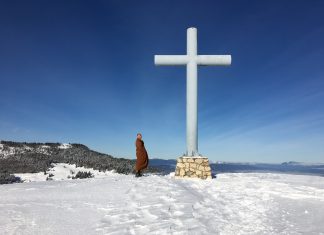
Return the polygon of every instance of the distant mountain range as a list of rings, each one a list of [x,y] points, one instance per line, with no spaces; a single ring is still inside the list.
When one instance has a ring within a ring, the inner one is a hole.
[[[212,169],[213,174],[224,173],[237,173],[260,172],[270,173],[272,172],[277,173],[302,174],[313,175],[324,176],[324,163],[304,163],[291,161],[289,162],[285,162],[277,164],[273,163],[242,163],[238,162],[234,163],[228,162],[217,162],[215,163],[211,162],[210,165]],[[174,171],[176,164],[176,160],[171,159],[167,160],[157,159],[150,159],[150,166],[158,168],[166,174]]]

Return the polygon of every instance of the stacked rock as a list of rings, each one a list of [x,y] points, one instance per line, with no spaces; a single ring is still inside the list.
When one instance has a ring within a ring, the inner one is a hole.
[[[211,179],[212,177],[211,173],[211,169],[209,165],[209,162],[208,158],[202,157],[187,157],[186,156],[178,158],[176,167],[175,176],[177,178],[194,178],[207,179]]]

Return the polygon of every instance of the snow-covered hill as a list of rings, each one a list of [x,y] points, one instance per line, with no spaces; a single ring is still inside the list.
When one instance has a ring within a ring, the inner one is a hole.
[[[28,153],[41,154],[48,155],[52,154],[52,150],[51,148],[55,147],[58,149],[67,149],[72,148],[71,144],[62,143],[64,144],[36,144],[24,143],[10,142],[13,144],[8,144],[5,142],[1,141],[0,146],[0,159],[5,159],[15,155],[19,155]]]
[[[0,174],[31,173],[48,171],[51,167],[53,163],[63,163],[74,164],[103,171],[108,171],[115,170],[119,173],[129,174],[133,172],[135,161],[130,159],[116,158],[110,155],[97,152],[90,149],[86,146],[81,144],[43,143],[29,143],[23,142],[1,141],[0,144]]]
[[[234,173],[218,174],[217,178],[208,181],[196,180],[184,180],[174,179],[171,175],[163,176],[149,175],[140,179],[133,176],[110,173],[101,178],[77,180],[35,182],[19,184],[0,185],[0,234],[155,234],[324,234],[324,178],[317,176],[309,176],[263,173]]]

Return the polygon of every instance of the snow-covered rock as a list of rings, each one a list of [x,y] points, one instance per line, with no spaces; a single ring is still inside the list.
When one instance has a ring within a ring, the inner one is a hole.
[[[64,143],[60,145],[57,147],[60,149],[67,149],[73,147],[69,144]]]

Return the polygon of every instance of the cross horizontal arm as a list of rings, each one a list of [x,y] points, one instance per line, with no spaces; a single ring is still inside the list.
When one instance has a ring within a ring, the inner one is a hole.
[[[231,63],[231,55],[198,55],[197,58],[197,64],[200,65],[230,65]]]
[[[188,57],[185,55],[155,55],[154,57],[154,61],[155,65],[186,65],[188,62]]]

